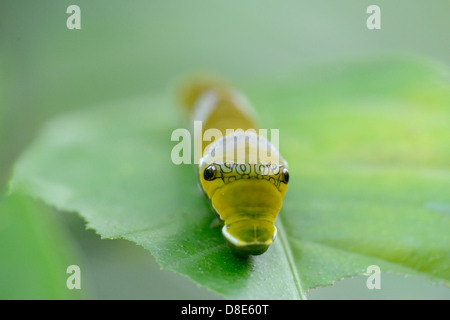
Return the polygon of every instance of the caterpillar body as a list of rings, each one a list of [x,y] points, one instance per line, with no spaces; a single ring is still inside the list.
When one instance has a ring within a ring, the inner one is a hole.
[[[202,121],[202,138],[210,129],[221,135],[212,142],[203,140],[200,159],[195,159],[198,166],[198,178],[202,189],[219,221],[223,224],[222,234],[235,253],[246,255],[258,255],[264,253],[274,241],[277,231],[274,223],[281,208],[289,179],[287,163],[281,156],[276,147],[256,131],[258,127],[255,120],[254,112],[246,98],[239,91],[217,80],[205,79],[190,79],[184,86],[180,96],[183,105],[192,121]],[[270,156],[268,152],[260,152],[261,148],[270,152]]]

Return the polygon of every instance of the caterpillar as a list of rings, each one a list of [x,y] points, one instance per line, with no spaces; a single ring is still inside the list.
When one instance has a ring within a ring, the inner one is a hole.
[[[216,216],[222,227],[222,234],[234,253],[244,255],[258,255],[264,253],[276,238],[277,230],[274,223],[281,208],[289,180],[288,163],[282,158],[277,148],[265,137],[257,133],[258,126],[255,119],[255,112],[246,98],[241,92],[219,80],[208,78],[194,78],[186,81],[182,87],[179,98],[184,109],[192,121],[202,121],[202,138],[210,129],[219,134],[214,141],[202,141],[202,151],[195,160],[198,170],[198,181]],[[270,155],[255,151],[262,150],[270,151]]]

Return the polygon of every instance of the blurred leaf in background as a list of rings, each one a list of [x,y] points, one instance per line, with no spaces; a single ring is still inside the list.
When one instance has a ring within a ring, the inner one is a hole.
[[[72,241],[69,235],[65,233],[65,229],[54,216],[55,213],[50,210],[44,205],[21,195],[17,194],[0,198],[0,299],[77,299],[89,297],[90,290],[88,271],[85,266],[77,247]],[[74,289],[69,290],[66,283],[71,274],[67,274],[67,268],[72,265],[78,265],[81,269],[81,290]]]

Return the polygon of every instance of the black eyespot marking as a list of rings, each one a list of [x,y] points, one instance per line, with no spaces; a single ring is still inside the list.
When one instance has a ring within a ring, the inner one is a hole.
[[[207,167],[204,172],[204,179],[208,181],[214,180],[215,178],[216,167],[213,165],[211,165]]]
[[[287,184],[289,181],[289,173],[287,169],[285,169],[287,168],[283,169],[282,174],[283,172],[284,182]]]

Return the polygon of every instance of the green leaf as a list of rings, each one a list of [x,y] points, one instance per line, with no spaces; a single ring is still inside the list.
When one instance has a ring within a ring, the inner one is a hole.
[[[308,289],[329,284],[340,278],[365,273],[367,267],[376,264],[384,272],[391,271],[423,276],[436,283],[450,284],[449,193],[450,187],[448,165],[450,157],[448,119],[450,102],[448,85],[434,68],[423,62],[387,58],[304,69],[290,76],[243,87],[257,109],[264,127],[280,129],[280,151],[289,163],[291,176],[289,189],[277,222],[279,237],[264,255],[242,259],[231,254],[218,228],[210,228],[213,214],[198,188],[193,168],[187,165],[175,166],[170,159],[171,149],[176,143],[170,141],[171,131],[181,124],[171,96],[144,96],[133,99],[108,103],[62,116],[49,123],[16,164],[11,186],[13,190],[23,190],[63,210],[76,211],[104,238],[123,238],[134,242],[149,250],[163,268],[185,275],[199,284],[228,298],[243,299],[303,299]]]
[[[50,213],[46,206],[19,194],[14,194],[0,199],[0,253],[0,299],[79,299],[87,296],[86,278],[83,270],[81,280],[81,290],[68,290],[66,283],[68,278],[71,274],[66,273],[68,266],[75,264],[81,267],[82,265],[77,249],[67,236],[61,231],[61,227]]]

